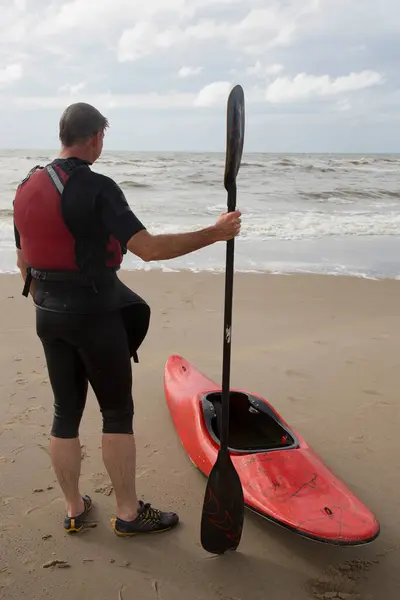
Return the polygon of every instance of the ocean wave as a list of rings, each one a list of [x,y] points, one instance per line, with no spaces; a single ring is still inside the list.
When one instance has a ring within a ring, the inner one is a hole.
[[[236,273],[259,275],[267,274],[274,275],[292,275],[296,274],[308,275],[325,275],[341,277],[354,277],[378,281],[389,277],[396,280],[400,280],[400,275],[353,267],[335,263],[317,263],[277,261],[267,261],[260,264],[254,264],[251,262],[247,264],[236,264],[235,269]],[[164,263],[135,263],[126,263],[123,268],[128,271],[160,271],[166,273],[180,273],[190,272],[194,274],[199,274],[206,273],[218,275],[225,273],[225,263],[221,264],[212,263],[195,266],[191,264],[182,264],[178,267],[172,268],[168,265]]]
[[[202,173],[197,171],[196,173],[188,174],[181,177],[180,180],[182,182],[186,185],[201,185],[211,187],[213,187],[217,185],[222,186],[223,184],[223,177],[216,177],[210,176],[209,172]]]
[[[296,168],[305,171],[317,171],[325,173],[349,171],[359,172],[360,170],[364,171],[366,167],[371,167],[373,171],[380,165],[389,165],[393,166],[400,165],[400,156],[387,157],[381,156],[361,157],[352,157],[325,155],[299,155],[299,157],[285,157],[278,160],[267,160],[263,163],[257,163],[261,167],[270,167],[273,169],[277,167],[289,168],[292,170]]]
[[[242,228],[240,236],[242,240],[259,241],[274,239],[285,240],[296,240],[326,238],[330,237],[391,236],[400,236],[400,216],[398,212],[383,214],[360,213],[338,214],[329,214],[321,212],[293,212],[282,214],[269,213],[265,215],[244,214],[242,218]],[[205,227],[207,223],[193,220],[182,223],[176,222],[162,223],[144,219],[148,230],[155,234],[164,234],[184,232],[188,232]],[[212,208],[217,213],[221,212],[216,206]]]
[[[361,213],[333,214],[312,211],[308,212],[292,212],[280,215],[270,214],[266,217],[255,216],[247,222],[244,216],[241,235],[246,239],[252,239],[265,240],[273,238],[288,240],[315,239],[324,237],[375,236],[400,236],[400,213],[394,212],[384,214],[376,213]]]
[[[330,213],[315,211],[292,211],[279,214],[271,212],[267,214],[251,213],[242,215],[242,222],[241,239],[259,241],[272,239],[291,240],[314,239],[326,237],[393,236],[400,236],[400,215],[398,211],[393,211],[385,213],[352,212],[346,213]],[[141,218],[150,232],[157,234],[188,232],[203,228],[211,223],[222,212],[227,209],[224,205],[215,204],[208,207],[206,212],[214,217],[208,221],[206,214],[199,211],[195,214],[190,211],[185,211],[185,217],[174,221],[170,214],[168,222],[154,221],[154,215],[140,214]],[[13,229],[12,218],[0,219],[0,242],[5,243],[13,240]],[[180,212],[181,218],[184,213]]]
[[[298,196],[307,200],[307,199],[319,202],[330,201],[334,202],[339,201],[353,202],[364,199],[378,200],[381,199],[393,199],[400,200],[400,189],[397,191],[377,188],[368,190],[359,188],[358,189],[348,188],[337,188],[333,190],[317,191],[299,191]]]
[[[362,167],[370,165],[389,164],[400,164],[400,156],[381,156],[378,155],[374,156],[344,157],[330,157],[330,163],[337,165],[350,165],[353,167]]]
[[[0,209],[0,219],[2,218],[13,217],[13,209]]]
[[[206,214],[219,216],[222,213],[226,212],[227,208],[227,207],[226,203],[218,203],[216,204],[210,205],[205,208],[205,210]]]
[[[102,158],[104,159],[99,159],[97,163],[96,163],[99,167],[103,165],[114,166],[137,166],[142,165],[147,163],[148,161],[137,159],[123,160],[125,159],[108,159]]]
[[[123,187],[142,188],[149,188],[154,187],[150,184],[148,184],[131,180],[124,180],[119,183],[120,186]]]
[[[263,168],[267,167],[267,164],[265,163],[253,162],[242,162],[241,164],[241,168],[252,168],[254,167],[259,168]]]
[[[357,166],[368,164],[374,164],[375,161],[368,159],[364,158],[366,159],[350,160],[346,161],[347,163],[352,165]]]
[[[299,163],[293,159],[286,158],[282,158],[274,163],[275,166],[292,167],[297,167]]]
[[[31,156],[29,155],[24,157],[26,159],[24,160],[34,161],[38,161],[38,163],[43,162],[48,163],[46,162],[50,162],[53,158],[52,156],[48,155],[37,155]]]
[[[301,166],[302,170],[307,171],[316,171],[324,173],[337,172],[337,169],[333,167],[324,166],[320,166],[311,164],[310,165],[306,165],[302,167]]]

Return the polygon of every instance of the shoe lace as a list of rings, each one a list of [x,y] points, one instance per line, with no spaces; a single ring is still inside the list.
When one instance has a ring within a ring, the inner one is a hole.
[[[155,525],[159,524],[161,517],[161,511],[152,507],[150,503],[148,503],[143,506],[141,513],[141,519],[142,521],[146,521],[150,523]]]

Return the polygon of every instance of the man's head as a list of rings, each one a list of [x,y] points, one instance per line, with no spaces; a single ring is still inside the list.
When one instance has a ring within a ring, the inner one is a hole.
[[[70,105],[66,108],[60,119],[59,126],[59,138],[63,147],[63,154],[74,155],[92,162],[98,159],[101,154],[103,147],[104,132],[109,125],[108,121],[96,108],[89,104],[81,102]]]

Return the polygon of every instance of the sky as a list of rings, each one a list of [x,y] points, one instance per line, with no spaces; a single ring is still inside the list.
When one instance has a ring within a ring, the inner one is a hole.
[[[397,0],[16,0],[0,0],[0,148],[59,148],[58,123],[62,111],[73,102],[84,101],[95,105],[111,122],[105,140],[105,150],[182,151],[221,151],[225,150],[226,101],[234,84],[241,84],[245,92],[246,114],[245,152],[400,152],[400,71],[398,67],[400,52],[400,12]]]

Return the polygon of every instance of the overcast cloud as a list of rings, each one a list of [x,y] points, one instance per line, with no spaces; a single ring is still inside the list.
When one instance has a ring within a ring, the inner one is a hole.
[[[225,109],[229,89],[238,82],[244,87],[246,100],[246,151],[305,151],[400,152],[400,80],[398,64],[400,53],[400,8],[397,0],[129,0],[0,0],[0,147],[58,148],[58,120],[61,112],[70,102],[85,101],[95,104],[110,119],[111,127],[106,138],[106,148],[141,150],[223,150],[225,141]]]

